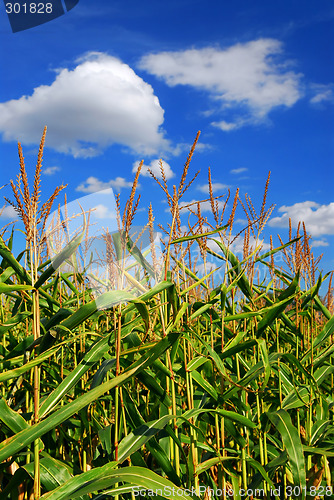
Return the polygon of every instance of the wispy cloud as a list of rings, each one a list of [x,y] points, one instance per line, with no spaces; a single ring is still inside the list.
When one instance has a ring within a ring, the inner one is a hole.
[[[0,103],[0,130],[5,141],[18,140],[27,145],[39,144],[41,133],[46,123],[48,130],[46,145],[60,152],[79,157],[92,157],[102,153],[104,149],[115,143],[125,146],[138,153],[150,155],[170,147],[160,128],[164,120],[164,112],[152,87],[141,78],[127,65],[120,60],[105,53],[91,52],[76,61],[76,68],[60,68],[55,79],[50,85],[42,84],[34,89],[32,94]]]
[[[318,84],[312,86],[315,93],[315,95],[310,99],[310,103],[313,104],[319,104],[328,101],[333,101],[333,92],[332,85],[324,85]]]
[[[313,240],[311,243],[312,247],[322,247],[320,246],[324,247],[325,245],[325,247],[329,246],[329,242],[324,239],[320,239],[322,240]]]
[[[217,183],[212,183],[212,189],[213,193],[215,193],[227,190],[229,187],[228,185],[221,183]],[[209,185],[207,184],[203,185],[201,185],[197,186],[197,189],[204,193],[209,194]]]
[[[210,124],[215,127],[220,129],[225,132],[229,132],[235,130],[236,130],[242,127],[246,124],[247,120],[242,119],[238,119],[234,122],[228,122],[224,120],[211,122],[213,123]]]
[[[16,219],[18,218],[18,214],[14,208],[10,205],[5,205],[1,208],[0,209],[0,218],[5,219],[9,219],[11,220]]]
[[[193,145],[189,143],[179,143],[167,150],[168,154],[169,152],[174,156],[178,156],[183,153],[188,153]],[[215,146],[208,143],[197,142],[196,147],[196,152],[199,153],[209,152],[215,150]]]
[[[230,171],[231,174],[238,174],[246,172],[248,169],[249,168],[241,167],[240,168],[232,169]]]
[[[270,219],[269,224],[272,227],[289,227],[289,218],[291,218],[292,227],[297,229],[299,222],[304,222],[307,230],[312,236],[317,237],[327,234],[329,235],[334,234],[334,202],[330,203],[327,205],[321,205],[312,201],[306,201],[304,202],[296,203],[290,206],[282,206],[277,210],[284,215]]]
[[[160,161],[159,159],[155,159],[151,161],[149,165],[143,164],[140,175],[142,175],[146,177],[151,177],[150,173],[149,173],[148,169],[150,169],[157,178],[162,179],[162,175],[160,165]],[[175,176],[175,174],[168,163],[162,160],[162,164],[167,181],[168,180]],[[136,173],[140,162],[136,161],[133,165],[132,173]]]
[[[76,187],[76,191],[87,193],[92,193],[105,190],[112,188],[118,192],[123,188],[132,188],[132,182],[128,182],[122,177],[116,177],[116,179],[105,182],[100,180],[94,176],[90,176],[82,183]]]
[[[42,170],[42,172],[44,175],[51,176],[55,174],[57,172],[61,170],[61,168],[57,166],[50,166],[52,167],[47,167],[47,168]]]
[[[181,202],[179,206],[181,210],[184,209],[181,212],[181,214],[187,213],[185,209],[186,206],[187,208],[190,204],[192,206],[188,207],[193,211],[197,211],[197,206],[198,200],[193,200]],[[200,202],[201,213],[207,212],[211,212],[212,210],[211,204],[210,201]],[[224,206],[225,204],[226,203],[220,200],[217,200],[218,204],[218,209],[221,210]],[[167,212],[171,209],[166,209],[166,213]]]
[[[225,131],[233,130],[250,123],[260,122],[266,118],[270,111],[278,107],[290,108],[302,97],[301,82],[302,75],[291,70],[291,62],[284,58],[282,43],[276,39],[263,38],[245,43],[239,43],[227,48],[222,49],[214,47],[184,50],[175,52],[163,52],[145,55],[140,61],[139,67],[164,80],[169,86],[184,85],[207,91],[225,116],[228,111],[237,112],[233,120],[215,121],[211,123]]]

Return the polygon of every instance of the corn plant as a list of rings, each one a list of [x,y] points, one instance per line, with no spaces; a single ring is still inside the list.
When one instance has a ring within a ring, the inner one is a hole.
[[[154,176],[166,196],[171,215],[170,225],[161,228],[166,237],[162,269],[157,264],[153,241],[153,210],[150,206],[147,228],[151,236],[151,261],[145,256],[131,230],[140,199],[135,200],[139,169],[130,196],[122,213],[120,200],[117,196],[118,233],[103,235],[106,250],[101,263],[110,271],[98,300],[86,277],[89,266],[69,265],[80,260],[79,247],[85,244],[89,215],[82,213],[83,226],[53,258],[49,258],[45,232],[52,205],[62,186],[39,208],[41,163],[46,129],[41,140],[32,197],[30,193],[20,145],[20,173],[16,184],[11,181],[15,202],[10,201],[24,223],[27,247],[18,257],[13,254],[14,233],[0,236],[0,281],[1,303],[0,332],[1,393],[0,406],[0,472],[1,498],[54,500],[123,498],[134,499],[141,490],[166,498],[218,496],[223,499],[269,498],[273,491],[280,491],[281,498],[328,498],[331,493],[334,464],[333,336],[334,332],[332,272],[323,277],[313,256],[305,226],[301,225],[285,244],[281,239],[278,247],[263,252],[260,236],[274,207],[266,207],[269,177],[265,185],[263,203],[257,211],[248,195],[243,202],[237,190],[227,216],[229,193],[220,212],[209,172],[208,198],[184,208],[180,200],[198,174],[188,181],[187,176],[199,133],[186,161],[179,185],[170,192],[161,162],[162,182]],[[248,224],[243,230],[243,256],[239,259],[233,250],[235,213],[239,203],[245,212]],[[182,232],[181,210],[189,211],[189,231]],[[212,221],[202,215],[200,203],[210,201]],[[328,278],[328,294],[322,299],[318,290]],[[282,254],[286,265],[275,267],[275,256]],[[132,285],[120,286],[126,276]],[[203,278],[196,270],[202,262]],[[215,259],[215,269],[210,268],[210,258]]]

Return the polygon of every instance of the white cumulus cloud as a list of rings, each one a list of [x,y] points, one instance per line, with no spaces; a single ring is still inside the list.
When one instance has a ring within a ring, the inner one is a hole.
[[[109,218],[112,219],[116,219],[116,212],[115,210],[111,210],[108,206],[102,204],[98,204],[93,208],[94,216],[98,219],[105,219]]]
[[[162,179],[162,176],[160,166],[160,161],[159,159],[155,159],[151,161],[149,165],[147,165],[143,164],[140,175],[142,175],[146,177],[150,177],[151,176],[148,170],[149,168],[157,178]],[[168,180],[175,176],[175,174],[168,163],[162,160],[162,164],[167,181]],[[133,165],[132,173],[136,173],[140,162],[136,161]]]
[[[299,222],[304,222],[307,232],[314,237],[318,237],[327,234],[334,234],[334,202],[330,203],[327,205],[321,205],[312,201],[306,201],[304,202],[296,203],[291,206],[282,206],[277,210],[284,215],[270,219],[269,224],[272,227],[288,227],[289,223],[289,218],[291,218],[292,227],[297,228]]]
[[[238,128],[253,121],[262,121],[272,109],[282,106],[287,107],[293,106],[302,96],[301,85],[301,75],[289,69],[290,62],[283,59],[283,50],[282,43],[275,39],[263,38],[245,43],[239,43],[224,49],[215,47],[149,54],[143,57],[139,63],[139,67],[164,80],[169,86],[188,85],[208,92],[215,102],[221,103],[221,112],[227,109],[246,109],[246,115],[238,116],[232,121],[212,122],[216,126],[226,131]]]
[[[39,143],[44,126],[48,126],[46,145],[58,151],[78,157],[90,157],[98,155],[106,148],[115,143],[123,145],[137,152],[150,155],[170,146],[160,128],[164,120],[164,111],[161,107],[158,99],[154,94],[153,88],[135,73],[129,66],[118,59],[104,53],[92,52],[76,61],[77,65],[74,69],[63,68],[58,70],[56,77],[50,85],[41,85],[35,88],[31,95],[24,95],[19,98],[0,103],[0,130],[5,141],[18,140],[25,144],[32,145]]]
[[[76,191],[87,193],[92,193],[107,190],[111,188],[115,189],[117,192],[124,188],[131,188],[133,183],[127,181],[122,177],[116,177],[116,179],[105,182],[100,180],[94,176],[90,176],[82,183],[76,187]]]

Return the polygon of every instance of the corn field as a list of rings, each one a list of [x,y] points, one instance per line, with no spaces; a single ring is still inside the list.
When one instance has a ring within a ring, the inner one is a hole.
[[[131,229],[140,203],[136,193],[141,164],[138,169],[129,198],[123,209],[120,197],[116,196],[118,232],[101,235],[105,250],[100,256],[101,268],[108,270],[107,277],[99,278],[102,288],[97,297],[86,277],[91,264],[88,233],[90,213],[78,213],[83,226],[51,257],[67,224],[54,220],[53,233],[46,233],[53,204],[65,186],[58,187],[46,202],[41,203],[41,172],[46,128],[41,141],[33,186],[30,192],[22,150],[19,144],[20,169],[16,182],[11,181],[13,198],[6,200],[14,207],[24,226],[26,249],[15,257],[15,234],[8,226],[2,230],[0,240],[0,383],[0,498],[21,500],[130,499],[137,497],[247,499],[324,499],[334,496],[334,332],[332,272],[322,276],[303,223],[285,243],[280,239],[279,246],[263,252],[261,235],[274,207],[267,207],[268,175],[261,207],[255,208],[249,196],[242,200],[238,190],[230,200],[230,192],[223,200],[223,207],[213,195],[210,169],[208,179],[209,198],[181,208],[189,213],[188,231],[184,231],[180,218],[182,197],[198,174],[187,180],[199,133],[189,154],[178,185],[170,193],[161,163],[162,181],[154,177],[170,208],[170,223],[161,229],[163,252],[156,254],[153,238],[154,210],[149,206],[147,227],[151,243],[150,252],[143,252]],[[243,208],[248,224],[238,236],[243,242],[243,255],[239,259],[233,249],[236,206]],[[210,202],[211,217],[202,216],[201,202]],[[277,266],[276,256],[281,255],[284,265]],[[328,293],[322,297],[319,290],[325,286]],[[210,268],[210,258],[215,260],[216,268]]]

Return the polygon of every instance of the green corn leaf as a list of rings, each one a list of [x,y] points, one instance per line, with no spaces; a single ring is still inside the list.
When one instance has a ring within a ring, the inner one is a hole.
[[[203,344],[210,356],[213,360],[217,368],[222,375],[226,375],[226,371],[223,363],[219,356],[211,346],[199,335],[194,331],[193,333],[196,338],[197,338],[199,342]]]
[[[197,356],[190,361],[187,366],[187,371],[192,372],[190,371],[195,370],[207,362],[207,358],[206,358],[203,356]]]
[[[94,367],[94,365],[100,361],[102,356],[109,350],[109,343],[111,340],[111,336],[107,334],[107,336],[98,341],[85,355],[77,366],[56,388],[41,404],[39,412],[41,418],[51,411],[63,397],[66,394],[70,391],[86,372]]]
[[[8,294],[16,291],[33,290],[34,288],[33,286],[27,285],[8,284],[0,282],[0,293]]]
[[[42,495],[41,500],[73,500],[84,494],[89,494],[109,488],[115,484],[121,482],[126,484],[123,486],[133,485],[133,491],[139,491],[139,488],[155,492],[159,491],[159,495],[169,499],[184,498],[189,498],[188,492],[180,487],[176,487],[173,483],[150,470],[142,467],[137,467],[133,466],[116,469],[117,462],[112,462],[100,467],[96,468],[74,477],[53,491]]]
[[[22,415],[16,412],[11,408],[7,404],[5,400],[2,397],[0,400],[0,420],[14,433],[18,433],[24,429],[28,429],[31,427],[26,420],[22,416]],[[39,449],[42,450],[44,449],[44,445],[42,441],[43,440],[39,440]]]
[[[15,270],[10,267],[7,267],[4,272],[0,274],[0,281],[1,283],[5,283],[11,276],[15,274]]]
[[[0,420],[5,424],[15,433],[20,432],[22,429],[29,428],[29,425],[23,417],[8,406],[4,398],[0,398]]]
[[[205,304],[199,308],[190,316],[190,320],[192,321],[193,320],[197,317],[203,314],[208,310],[212,308],[213,303],[209,303],[211,302]]]
[[[291,240],[287,243],[280,246],[274,249],[269,251],[255,259],[255,262],[263,262],[264,260],[265,259],[273,255],[287,247],[301,239],[301,236],[298,237]]]
[[[264,369],[264,379],[261,386],[261,391],[265,389],[268,383],[270,377],[271,371],[271,367],[268,354],[267,347],[265,339],[257,339],[257,341],[261,355],[263,363]]]
[[[200,281],[197,275],[194,273],[186,266],[182,262],[178,260],[172,255],[171,256],[181,269],[185,271],[186,274],[197,282]],[[208,288],[206,284],[202,282],[201,284],[204,288],[208,290]]]
[[[168,333],[174,329],[181,319],[188,308],[189,304],[187,302],[183,302],[183,303],[176,315],[175,319],[172,321],[166,330],[166,333]]]
[[[315,296],[314,299],[316,305],[319,310],[323,313],[325,317],[329,320],[332,318],[332,314],[330,312],[321,301],[319,297],[317,296]]]
[[[163,281],[158,283],[153,287],[149,290],[138,297],[141,300],[145,302],[149,300],[156,295],[162,292],[168,288],[173,286],[173,283],[169,281]],[[124,315],[125,314],[135,308],[135,304],[130,304],[125,307],[123,311]]]
[[[256,333],[257,337],[261,336],[263,332],[264,332],[266,328],[271,326],[275,320],[275,319],[279,317],[281,313],[285,310],[288,304],[293,300],[294,296],[293,296],[286,298],[273,306],[266,314],[259,323],[257,329]]]
[[[225,401],[232,397],[239,390],[238,387],[239,386],[245,387],[253,381],[259,378],[264,371],[265,367],[262,360],[254,365],[250,369],[248,366],[246,375],[244,377],[237,381],[238,386],[233,386],[225,391],[222,396]],[[280,355],[276,353],[269,356],[269,360],[270,364],[276,363]]]
[[[152,277],[155,277],[155,274],[154,269],[151,264],[147,261],[136,245],[134,245],[134,242],[128,237],[127,243],[127,247],[129,251],[129,252],[137,261]]]
[[[46,418],[42,421],[18,433],[0,444],[0,462],[13,455],[30,444],[31,442],[40,437],[103,395],[115,387],[121,385],[149,365],[171,346],[179,337],[180,334],[169,334],[160,341],[152,348],[142,358],[131,365],[130,369],[118,376],[93,389],[90,390],[72,402],[65,405]]]
[[[235,474],[231,474],[232,489],[234,493],[233,497],[234,499],[235,500],[241,500],[240,490],[241,492],[241,490],[239,482],[239,478]],[[228,489],[227,492],[228,494]]]
[[[245,296],[252,302],[253,300],[253,295],[251,289],[250,284],[244,272],[241,267],[241,264],[237,257],[219,240],[215,240],[215,241],[222,251],[225,256],[229,261],[233,268],[233,272],[237,277],[239,274],[239,278],[236,283]]]
[[[294,387],[289,394],[285,397],[283,401],[282,406],[285,410],[289,410],[294,408],[298,408],[310,403],[310,396],[311,392],[309,387]],[[325,364],[319,368],[314,372],[313,379],[308,374],[308,380],[312,382],[312,386],[314,387],[311,400],[314,400],[318,391],[318,386],[320,386],[322,382],[334,372],[334,366]]]
[[[228,292],[233,289],[239,284],[239,287],[247,298],[245,292],[250,293],[249,291],[251,288],[249,281],[246,275],[246,265],[251,258],[258,252],[258,246],[244,259],[240,261],[229,249],[223,244],[219,245],[223,251],[224,254],[232,266],[232,267],[227,270],[227,273],[234,277],[233,278],[226,290]],[[252,296],[249,297],[249,299],[252,304]]]
[[[138,298],[134,298],[130,300],[129,301],[129,302],[134,303],[145,324],[146,330],[148,330],[150,325],[150,318],[149,311],[144,301]]]
[[[22,322],[27,318],[32,316],[32,312],[28,311],[24,312],[22,312],[17,314],[11,318],[12,319],[6,321],[6,323],[4,323],[0,324],[0,334],[4,334],[5,333],[12,328]]]
[[[182,485],[181,481],[174,468],[171,462],[169,457],[164,450],[160,445],[155,438],[154,438],[146,443],[145,447],[151,454],[158,466],[166,475],[168,479],[178,486]],[[136,465],[133,461],[133,465]]]
[[[333,334],[334,330],[334,314],[327,322],[324,326],[322,330],[316,337],[313,342],[313,347],[307,350],[303,356],[301,360],[302,363],[309,359],[312,354],[314,349],[318,348],[318,346],[320,346],[324,347],[324,344],[328,337]]]
[[[313,360],[313,368],[316,369],[320,366],[323,365],[327,358],[332,357],[334,352],[334,344],[330,345],[327,348],[323,349],[322,350],[319,355],[314,357]]]
[[[42,452],[40,462],[40,477],[41,483],[46,490],[49,491],[53,490],[72,478],[74,474],[71,474],[70,469],[67,465],[60,461],[53,458],[49,455]],[[33,462],[29,464],[21,467],[33,478],[34,476],[34,464]]]
[[[191,285],[187,288],[180,292],[180,297],[184,296],[188,292],[204,282],[207,279],[215,272],[221,268],[219,267],[217,268],[215,268],[201,279],[197,278],[196,282]]]
[[[246,458],[248,464],[249,463],[252,467],[253,469],[257,469],[265,481],[269,484],[271,488],[274,488],[274,485],[268,474],[263,466],[257,461],[251,458]]]
[[[5,261],[6,261],[8,265],[14,269],[16,275],[23,280],[26,284],[31,285],[32,285],[31,278],[27,272],[15,258],[12,254],[10,249],[8,248],[4,242],[3,238],[0,235],[0,254]]]
[[[209,469],[213,466],[229,460],[235,460],[235,457],[224,456],[220,456],[218,457],[214,457],[207,460],[198,464],[196,468],[196,472],[198,475],[204,472]]]
[[[316,446],[318,447],[312,446],[303,446],[303,450],[305,453],[320,455],[328,457],[334,457],[334,449],[333,445],[329,447],[320,446],[322,447]]]
[[[63,422],[92,402],[117,385],[121,385],[127,380],[135,374],[138,368],[132,368],[132,369],[115,378],[110,381],[103,384],[92,390],[88,391],[74,401],[62,407],[46,418],[42,421],[18,433],[14,436],[6,440],[0,444],[0,461],[4,460],[18,452],[27,446],[33,441]]]
[[[319,420],[313,424],[311,432],[311,437],[310,442],[311,446],[313,446],[325,435],[328,428],[331,427],[333,428],[333,426],[329,420]]]
[[[175,239],[176,240],[171,241],[171,244],[174,244],[188,241],[195,240],[201,238],[210,236],[216,233],[224,231],[228,226],[229,228],[229,224],[222,226],[212,231],[206,232],[204,233],[187,236]]]
[[[293,279],[288,287],[280,293],[278,298],[280,302],[288,298],[294,297],[296,292],[298,291],[298,287],[300,276],[300,271],[298,271],[296,275]]]
[[[146,423],[142,425],[134,431],[130,433],[120,442],[119,447],[119,462],[121,463],[128,457],[133,453],[139,449],[150,439],[158,432],[165,427],[168,422],[176,416],[170,415],[165,415],[159,419]]]
[[[237,422],[242,425],[251,428],[255,428],[256,424],[246,417],[235,412],[226,410],[218,409],[192,409],[187,411],[182,415],[178,417],[178,424],[183,420],[188,420],[191,418],[197,418],[200,414],[204,413],[217,414],[234,422]]]
[[[242,352],[246,352],[258,342],[255,340],[248,340],[244,342],[234,345],[234,343],[233,342],[233,347],[229,347],[225,349],[224,349],[223,353],[219,354],[219,358],[222,360],[230,357],[235,355],[237,353]],[[239,332],[242,333],[244,332]]]
[[[72,330],[81,324],[93,314],[99,310],[104,309],[110,308],[114,306],[123,302],[127,302],[131,301],[137,297],[127,292],[119,290],[114,290],[112,291],[106,292],[99,296],[97,300],[93,300],[86,304],[80,307],[77,311],[60,323],[60,326],[64,327],[67,329]]]
[[[301,491],[305,492],[306,488],[306,481],[305,462],[302,444],[297,430],[293,425],[289,415],[285,410],[281,409],[277,412],[267,413],[269,418],[281,435],[282,441],[287,452],[293,478],[295,486],[300,486]],[[303,498],[305,498],[304,493],[303,494]]]
[[[0,382],[2,382],[18,377],[24,373],[25,373],[35,366],[39,365],[44,361],[49,358],[53,355],[58,351],[60,347],[56,347],[48,350],[31,360],[25,364],[17,368],[10,370],[5,371],[0,373]]]
[[[88,370],[92,369],[94,365],[100,361],[102,356],[110,349],[110,343],[112,340],[111,335],[107,335],[96,343],[83,358],[77,366],[43,402],[40,408],[40,416],[43,417],[54,408],[63,397],[81,378]],[[86,319],[97,310],[96,307],[95,301],[94,301],[81,307],[78,311],[68,318],[63,321],[60,325],[64,326],[67,328],[72,329],[79,324],[82,319]],[[119,291],[112,291],[110,292],[106,292],[108,295],[107,301],[110,303],[112,299],[116,302],[125,297],[129,300],[129,294]],[[131,300],[135,300],[138,304],[138,300],[131,295]],[[82,315],[77,314],[81,311]],[[85,307],[86,309],[82,311]]]
[[[72,256],[80,244],[83,238],[86,231],[86,217],[83,211],[84,220],[83,229],[80,234],[73,238],[56,256],[53,260],[51,265],[43,272],[35,284],[35,288],[38,288],[49,279],[54,272],[56,270],[68,259]]]
[[[211,384],[206,380],[203,377],[198,371],[194,370],[191,370],[191,375],[195,382],[206,392],[216,401],[218,400],[218,394],[217,392]]]

